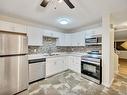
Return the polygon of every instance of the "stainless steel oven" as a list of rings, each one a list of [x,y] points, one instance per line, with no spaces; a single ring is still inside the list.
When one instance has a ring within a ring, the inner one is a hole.
[[[86,78],[90,80],[99,84],[101,84],[102,78],[102,72],[101,59],[97,58],[84,58],[86,59],[82,59],[81,62],[81,69],[82,77]]]

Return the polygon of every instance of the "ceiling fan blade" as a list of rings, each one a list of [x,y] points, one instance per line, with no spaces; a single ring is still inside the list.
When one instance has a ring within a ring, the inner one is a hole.
[[[40,6],[45,7],[48,5],[49,1],[50,0],[43,0],[41,4],[40,5]]]
[[[64,0],[64,2],[72,9],[76,7],[68,0]]]

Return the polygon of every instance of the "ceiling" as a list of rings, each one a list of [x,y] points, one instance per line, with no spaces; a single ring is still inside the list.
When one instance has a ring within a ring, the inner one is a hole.
[[[106,12],[112,13],[113,19],[114,17],[114,22],[115,24],[119,24],[125,21],[127,21],[127,0],[70,0],[75,6],[75,8],[74,9],[70,9],[64,2],[60,3],[57,2],[57,0],[51,0],[47,7],[46,8],[40,7],[40,4],[42,0],[0,0],[0,14],[15,17],[20,19],[29,20],[27,21],[37,22],[41,24],[57,28],[65,30],[71,30],[83,27],[84,26],[92,24],[100,20],[103,14]],[[59,18],[62,17],[70,19],[72,21],[67,25],[62,25],[58,23],[57,19]],[[56,10],[55,8],[56,6]]]

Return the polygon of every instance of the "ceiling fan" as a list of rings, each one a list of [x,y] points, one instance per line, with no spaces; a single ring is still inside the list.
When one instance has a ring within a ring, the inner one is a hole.
[[[75,6],[69,1],[71,0],[63,0],[71,9],[75,8]],[[40,5],[40,6],[45,7],[47,6],[50,0],[43,0],[41,4]],[[58,1],[59,1],[60,0],[58,0]]]

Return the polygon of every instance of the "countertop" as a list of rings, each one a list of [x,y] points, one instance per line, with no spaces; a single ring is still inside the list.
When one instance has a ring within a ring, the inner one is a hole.
[[[62,52],[60,53],[52,53],[52,55],[50,56],[47,54],[32,54],[28,55],[28,60],[33,59],[46,58],[52,58],[56,57],[69,56],[75,56],[80,57],[87,54],[88,53],[84,53],[74,52],[69,53],[67,52]]]

